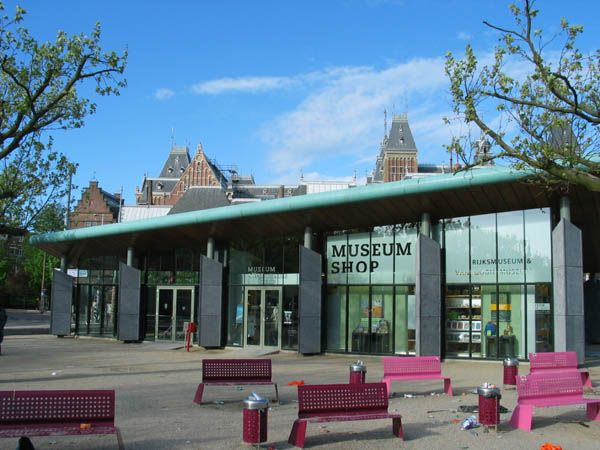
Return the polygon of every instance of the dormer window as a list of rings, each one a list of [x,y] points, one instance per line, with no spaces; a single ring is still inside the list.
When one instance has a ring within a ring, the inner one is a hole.
[[[174,168],[170,167],[167,169],[168,173],[173,173],[173,169]]]
[[[157,188],[158,190],[162,190],[164,188],[164,184],[160,182],[158,183],[157,184]]]

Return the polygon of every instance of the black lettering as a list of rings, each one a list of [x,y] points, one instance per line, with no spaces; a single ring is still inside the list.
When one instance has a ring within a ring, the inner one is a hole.
[[[342,245],[340,249],[335,245],[333,245],[332,248],[332,257],[346,257],[346,245]]]
[[[358,256],[358,248],[359,248],[358,244],[353,244],[355,245],[349,245],[348,248],[348,254],[350,257],[354,257]],[[354,248],[354,253],[352,250],[353,246]]]
[[[361,256],[368,256],[369,254],[369,244],[365,244],[367,243],[361,245]]]
[[[404,248],[403,248],[401,243],[397,243],[396,246],[396,256],[405,255],[411,255],[411,243],[407,242]]]
[[[356,271],[360,273],[363,273],[367,271],[367,263],[363,261],[359,261],[356,265]]]
[[[371,265],[370,272],[374,272],[378,267],[379,266],[379,262],[377,261],[371,261]]]
[[[339,273],[339,262],[335,261],[333,263],[332,261],[331,268],[332,269],[331,272],[332,274],[336,274]]]
[[[372,247],[372,256],[380,256],[380,248],[381,244],[373,244]]]
[[[344,273],[348,272],[352,272],[353,263],[352,261],[348,262],[345,262],[345,260],[342,264],[342,272]]]
[[[383,248],[383,254],[386,256],[391,256],[393,253],[393,244],[384,244],[386,243],[382,244]],[[386,250],[386,246],[387,248],[389,245],[389,250]]]

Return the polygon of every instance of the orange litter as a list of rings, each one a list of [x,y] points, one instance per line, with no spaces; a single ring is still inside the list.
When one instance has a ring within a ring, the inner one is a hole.
[[[301,380],[297,381],[292,381],[287,383],[287,385],[293,386],[297,386],[305,384],[304,380]]]
[[[91,424],[86,424],[82,423],[81,425],[80,423],[80,429],[91,429]]]

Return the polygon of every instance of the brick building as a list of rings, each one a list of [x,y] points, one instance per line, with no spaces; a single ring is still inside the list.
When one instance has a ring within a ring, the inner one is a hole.
[[[111,194],[105,191],[98,186],[98,181],[90,181],[90,185],[84,189],[80,200],[78,200],[77,205],[74,211],[70,216],[70,229],[82,228],[119,222],[119,213],[122,202],[120,194]]]

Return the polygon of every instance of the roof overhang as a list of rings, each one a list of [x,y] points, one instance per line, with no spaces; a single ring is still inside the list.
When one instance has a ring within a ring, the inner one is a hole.
[[[125,255],[128,247],[133,247],[137,253],[168,251],[175,248],[204,248],[207,238],[211,237],[218,241],[249,240],[273,236],[301,235],[307,226],[316,232],[335,230],[366,228],[380,225],[415,222],[421,220],[422,214],[428,212],[433,220],[448,218],[554,206],[558,205],[558,196],[542,185],[531,181],[533,173],[504,167],[486,167],[453,174],[438,175],[395,182],[377,184],[333,191],[209,209],[123,223],[56,232],[32,237],[33,245],[55,256],[67,256],[68,261],[74,262],[83,257],[106,255]],[[581,188],[574,188],[570,193],[572,222],[584,231],[584,270],[592,272],[600,272],[600,237],[597,232],[600,224],[600,195]]]

